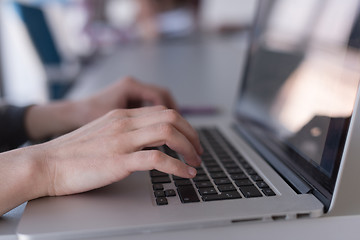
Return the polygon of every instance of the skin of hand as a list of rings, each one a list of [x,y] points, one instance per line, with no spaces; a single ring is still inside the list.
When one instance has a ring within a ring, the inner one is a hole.
[[[141,107],[145,105],[163,105],[169,108],[177,110],[176,104],[168,90],[153,85],[142,83],[130,77],[126,77],[105,89],[85,99],[76,101],[61,101],[43,105],[36,105],[29,108],[26,115],[25,125],[30,139],[37,141],[50,137],[58,136],[78,128],[115,109]]]
[[[25,201],[44,196],[58,196],[78,193],[101,187],[123,179],[133,172],[154,169],[186,178],[193,178],[196,174],[196,169],[191,166],[199,166],[201,162],[199,155],[203,152],[196,131],[176,111],[162,106],[153,106],[134,109],[113,110],[102,117],[70,133],[48,142],[0,154],[0,171],[8,183],[0,185],[0,213],[2,214]],[[160,146],[165,144],[185,157],[186,164],[157,150],[142,150],[147,147]]]

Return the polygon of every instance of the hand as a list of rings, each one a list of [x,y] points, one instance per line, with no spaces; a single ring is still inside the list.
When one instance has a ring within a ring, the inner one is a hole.
[[[201,162],[199,155],[203,152],[196,132],[176,111],[160,106],[124,110],[115,110],[75,131],[51,141],[38,146],[41,150],[43,156],[41,160],[46,180],[42,181],[47,191],[47,195],[53,196],[77,193],[101,187],[123,179],[134,171],[142,171],[154,169],[186,178],[191,178],[196,175],[196,171],[192,166],[198,166]],[[160,146],[165,144],[181,154],[189,165],[156,150],[141,150],[147,147]]]
[[[130,77],[127,77],[83,101],[82,108],[87,109],[84,121],[86,123],[91,121],[114,109],[135,108],[142,107],[148,105],[161,105],[177,110],[177,107],[175,102],[168,90],[157,86],[142,83]]]
[[[177,109],[175,102],[168,91],[162,88],[151,85],[141,83],[129,77],[127,77],[92,96],[86,99],[77,101],[61,101],[52,103],[45,105],[38,105],[30,107],[26,115],[25,125],[30,139],[35,140],[41,140],[50,137],[58,136],[78,128],[102,116],[112,110],[133,107],[140,107],[147,104],[154,105],[163,105],[173,109]]]

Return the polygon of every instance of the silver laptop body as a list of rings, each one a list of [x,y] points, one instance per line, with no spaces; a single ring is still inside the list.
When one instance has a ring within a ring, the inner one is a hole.
[[[261,1],[251,39],[247,62],[239,96],[236,100],[234,115],[191,122],[195,127],[217,129],[213,135],[222,145],[226,145],[218,133],[224,135],[235,151],[239,152],[242,156],[273,192],[275,196],[267,196],[254,179],[249,178],[262,195],[258,197],[248,197],[238,188],[234,180],[230,180],[242,198],[211,201],[204,201],[198,190],[195,182],[191,181],[199,200],[198,202],[183,203],[177,191],[175,197],[167,197],[168,205],[158,205],[154,193],[152,181],[149,172],[137,172],[124,180],[103,188],[80,194],[61,197],[48,197],[30,201],[26,208],[18,228],[19,239],[60,239],[116,236],[183,229],[212,227],[250,221],[284,220],[308,217],[318,217],[332,209],[334,204],[332,200],[339,190],[339,177],[346,169],[345,163],[350,165],[354,155],[354,142],[352,133],[359,128],[359,123],[351,120],[360,114],[358,85],[360,69],[358,60],[360,51],[358,26],[354,26],[358,14],[355,10],[339,16],[338,21],[344,23],[337,29],[331,28],[336,34],[326,34],[329,22],[327,8],[319,15],[320,5],[304,6],[308,11],[300,11],[298,5],[303,1]],[[213,153],[206,135],[200,134],[206,148]],[[165,189],[177,189],[173,181],[163,184]],[[297,28],[293,25],[291,16],[296,11]],[[224,167],[221,158],[216,155],[215,160]],[[360,7],[357,2],[351,9]],[[352,150],[352,154],[348,154],[348,149]],[[313,22],[318,24],[308,25]]]

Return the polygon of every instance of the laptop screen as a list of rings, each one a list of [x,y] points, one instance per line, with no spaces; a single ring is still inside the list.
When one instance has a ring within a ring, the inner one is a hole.
[[[250,44],[249,57],[245,71],[241,93],[236,104],[236,112],[244,128],[260,142],[270,148],[275,155],[279,154],[281,160],[313,185],[320,185],[325,195],[332,194],[355,101],[360,77],[360,6],[358,0],[341,1],[285,0],[260,2],[259,9]]]

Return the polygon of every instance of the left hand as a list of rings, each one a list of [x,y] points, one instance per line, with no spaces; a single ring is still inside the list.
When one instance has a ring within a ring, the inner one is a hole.
[[[84,105],[87,109],[86,119],[85,117],[85,124],[105,114],[110,111],[115,109],[136,108],[148,105],[162,105],[174,110],[178,110],[175,102],[168,90],[160,87],[139,82],[131,77],[127,77],[99,92],[83,101]]]

